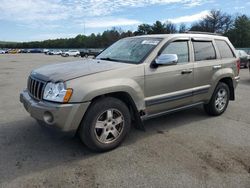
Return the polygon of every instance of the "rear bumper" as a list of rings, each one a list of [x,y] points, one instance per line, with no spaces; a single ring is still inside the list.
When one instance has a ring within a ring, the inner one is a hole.
[[[46,125],[50,127],[57,128],[64,132],[73,132],[77,130],[80,124],[84,114],[89,106],[90,102],[73,104],[61,104],[43,101],[37,101],[30,97],[27,91],[27,89],[20,94],[20,102],[24,104],[23,105],[28,113],[34,118],[37,120],[41,121]]]
[[[236,76],[234,79],[233,85],[234,83],[234,88],[236,88],[240,80],[240,76]]]

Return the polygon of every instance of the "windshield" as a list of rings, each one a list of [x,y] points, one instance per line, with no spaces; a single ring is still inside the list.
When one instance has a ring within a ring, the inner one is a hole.
[[[157,46],[162,39],[158,38],[146,38],[142,37],[144,38],[128,38],[120,40],[109,47],[96,57],[96,59],[106,60],[113,61],[118,61],[128,63],[138,64],[139,63]]]

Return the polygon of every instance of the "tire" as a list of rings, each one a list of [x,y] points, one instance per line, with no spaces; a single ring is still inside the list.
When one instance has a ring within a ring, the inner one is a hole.
[[[209,103],[204,105],[204,108],[206,112],[210,115],[214,116],[218,116],[222,114],[226,111],[229,102],[230,94],[230,93],[228,85],[222,82],[219,82],[213,94],[212,98],[211,98]]]
[[[88,146],[92,150],[100,152],[111,150],[115,148],[120,145],[129,131],[131,126],[131,119],[129,110],[127,106],[123,102],[118,99],[110,97],[105,98],[101,98],[93,102],[87,111],[80,126],[79,133],[80,137],[84,144]]]

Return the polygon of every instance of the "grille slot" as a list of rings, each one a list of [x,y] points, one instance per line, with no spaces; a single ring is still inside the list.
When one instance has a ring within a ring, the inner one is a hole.
[[[38,100],[42,100],[43,92],[45,86],[45,82],[35,79],[31,77],[28,78],[27,88],[29,92],[29,95],[34,98]]]

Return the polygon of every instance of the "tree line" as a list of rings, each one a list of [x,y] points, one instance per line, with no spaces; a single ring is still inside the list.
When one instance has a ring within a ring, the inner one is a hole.
[[[113,43],[118,40],[122,38],[133,36],[149,34],[163,34],[180,33],[184,33],[188,31],[195,31],[217,33],[228,37],[235,47],[250,47],[250,18],[246,15],[241,15],[233,16],[229,14],[223,12],[219,10],[211,10],[208,15],[199,21],[195,23],[188,27],[187,25],[183,24],[177,25],[168,21],[166,22],[157,21],[152,24],[143,24],[139,25],[136,31],[123,31],[120,29],[114,28],[110,30],[105,31],[102,33],[94,34],[94,33],[88,36],[82,35],[78,35],[74,38],[63,39],[59,39],[40,41],[29,42],[0,44],[0,48],[105,48]]]

